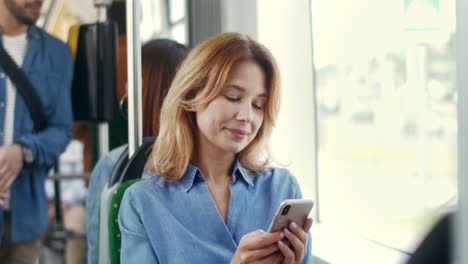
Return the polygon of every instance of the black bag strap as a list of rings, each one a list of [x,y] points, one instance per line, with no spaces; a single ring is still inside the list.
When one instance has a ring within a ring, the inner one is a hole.
[[[46,128],[47,123],[45,113],[38,95],[36,93],[31,83],[24,73],[13,60],[3,47],[4,46],[0,45],[0,65],[15,86],[17,90],[22,97],[31,115],[34,125],[36,131],[38,132]]]

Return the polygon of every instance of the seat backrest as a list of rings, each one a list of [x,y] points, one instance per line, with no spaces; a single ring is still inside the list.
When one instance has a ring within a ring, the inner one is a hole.
[[[99,229],[98,258],[98,264],[107,264],[110,262],[109,251],[109,241],[108,236],[109,230],[108,221],[105,220],[101,221],[101,219],[108,219],[112,196],[118,187],[118,183],[123,172],[127,166],[129,161],[128,154],[128,146],[125,146],[120,156],[117,161],[114,165],[113,170],[108,183],[101,192],[99,211],[99,215],[98,224]]]
[[[138,147],[132,157],[128,160],[128,146],[122,153],[115,165],[108,186],[102,191],[101,196],[99,227],[99,264],[119,263],[120,259],[120,236],[120,230],[116,221],[121,200],[126,189],[132,184],[141,179],[146,161],[150,153],[151,148],[155,140],[155,137],[144,137],[142,145]]]
[[[99,215],[98,224],[99,228],[98,263],[101,264],[109,264],[109,248],[108,231],[109,233],[108,221],[105,220],[109,218],[109,214],[112,197],[114,192],[117,190],[118,186],[116,183],[115,185],[110,187],[106,185],[101,193],[99,211]]]
[[[133,155],[120,175],[119,184],[121,184],[129,180],[141,178],[146,162],[148,158],[153,145],[156,138],[154,137],[145,137],[142,144],[137,149]]]
[[[126,189],[136,182],[140,181],[142,178],[137,178],[125,182],[121,184],[113,194],[111,200],[111,205],[109,209],[108,222],[108,229],[109,227],[108,236],[108,240],[110,263],[112,264],[116,264],[120,263],[120,257],[121,237],[120,230],[118,222],[118,215],[122,199]]]
[[[128,153],[128,146],[126,146],[122,152],[122,153],[117,161],[114,166],[111,176],[109,180],[108,186],[113,186],[120,181],[121,176],[126,168],[128,164],[129,160]]]

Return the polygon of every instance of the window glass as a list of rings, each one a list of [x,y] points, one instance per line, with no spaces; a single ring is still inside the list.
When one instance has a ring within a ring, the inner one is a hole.
[[[409,250],[445,210],[456,203],[457,187],[457,96],[455,86],[455,0],[406,0],[402,1],[370,0],[347,1],[343,0],[312,0],[312,18],[318,125],[318,161],[320,217],[324,223],[344,223],[363,236],[395,248]]]
[[[188,45],[187,44],[187,28],[186,23],[179,23],[171,27],[171,38],[182,44]]]
[[[161,0],[142,0],[141,4],[142,8],[141,9],[141,13],[140,36],[143,42],[153,38],[156,33],[161,31],[163,28],[164,7]]]
[[[185,0],[171,0],[169,1],[170,5],[170,22],[173,23],[174,23],[184,18],[185,17],[186,9],[186,4]]]

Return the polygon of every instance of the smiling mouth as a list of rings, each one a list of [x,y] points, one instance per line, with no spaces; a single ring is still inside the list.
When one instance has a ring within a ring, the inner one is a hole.
[[[249,133],[245,131],[236,129],[232,129],[226,128],[227,131],[236,139],[242,139],[246,137]]]

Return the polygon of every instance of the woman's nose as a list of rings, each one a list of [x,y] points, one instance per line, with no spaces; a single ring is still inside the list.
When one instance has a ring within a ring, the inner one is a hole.
[[[237,115],[237,119],[244,122],[249,123],[252,121],[252,106],[250,103],[246,104],[248,103],[244,104],[243,104],[239,107]]]

